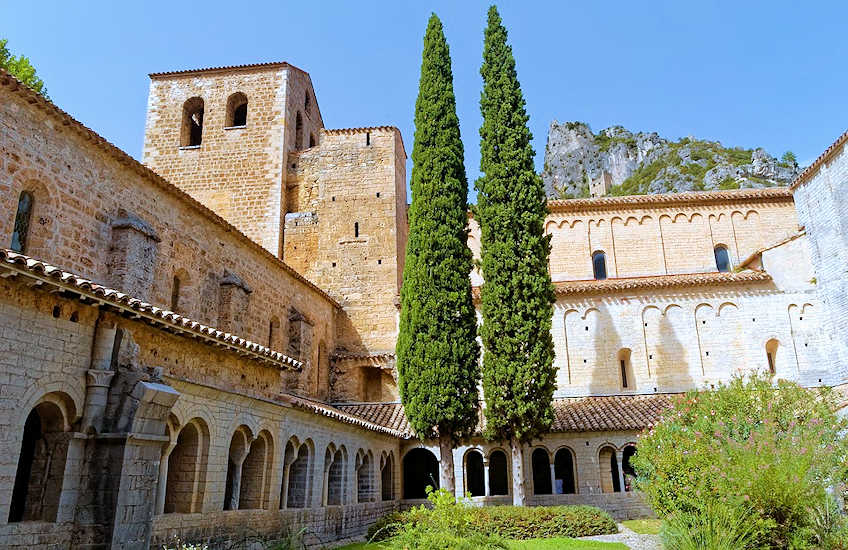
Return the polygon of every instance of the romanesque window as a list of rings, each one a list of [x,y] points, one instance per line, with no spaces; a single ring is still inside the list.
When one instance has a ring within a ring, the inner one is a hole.
[[[779,346],[779,341],[775,339],[770,339],[766,344],[766,350],[767,362],[770,376],[776,375],[776,368],[777,354]]]
[[[269,487],[272,474],[273,446],[271,435],[266,431],[262,431],[252,442],[241,466],[241,480],[238,505],[238,509],[262,509],[267,507],[268,503]]]
[[[411,449],[402,459],[403,481],[403,499],[421,499],[426,498],[426,487],[430,486],[435,489],[439,489],[438,461],[432,452],[423,448]]]
[[[332,444],[327,449],[325,454],[324,495],[324,503],[328,506],[337,506],[343,504],[343,496],[345,483],[346,461],[346,453],[344,447],[335,450]]]
[[[548,494],[552,494],[552,484],[550,462],[548,451],[542,448],[537,448],[532,453],[531,458],[534,494],[539,495]]]
[[[283,483],[281,491],[280,508],[304,508],[308,505],[310,486],[309,465],[312,448],[309,440],[299,445],[294,439],[287,443],[284,460],[284,470]]]
[[[477,450],[471,450],[465,456],[465,491],[471,494],[471,496],[485,496],[485,491],[484,470],[483,457],[482,453]]]
[[[300,151],[303,147],[304,139],[304,132],[303,121],[301,113],[297,112],[296,118],[295,133],[295,149]]]
[[[183,116],[180,140],[180,146],[200,146],[202,139],[203,122],[204,112],[204,101],[198,97],[193,97],[185,102],[183,106]]]
[[[15,476],[8,518],[8,522],[33,521],[56,521],[63,484],[65,465],[71,433],[64,430],[67,423],[64,412],[56,402],[46,401],[36,406],[29,414],[24,424],[20,455]]]
[[[618,352],[618,361],[621,389],[626,390],[631,390],[636,388],[635,380],[632,369],[631,356],[631,349],[624,348]]]
[[[179,276],[175,275],[174,274],[172,282],[172,287],[170,304],[170,308],[172,312],[176,312],[179,305],[180,294],[181,286],[181,280]]]
[[[592,255],[592,259],[593,271],[594,279],[599,280],[603,280],[607,278],[606,257],[604,251],[597,251]]]
[[[26,191],[22,191],[19,196],[17,209],[11,241],[10,249],[19,253],[24,253],[26,247],[33,204],[34,203],[32,194]]]
[[[244,127],[247,123],[248,101],[247,96],[241,92],[236,92],[228,98],[226,113],[226,127]]]
[[[168,457],[168,474],[166,482],[164,513],[196,513],[201,511],[204,494],[209,446],[209,434],[208,429],[201,419],[194,419],[184,426],[178,436],[176,445]]]
[[[621,492],[619,474],[619,468],[615,449],[611,447],[607,446],[600,450],[599,457],[599,461],[601,488],[603,493]]]
[[[493,496],[509,494],[509,481],[507,457],[505,452],[501,450],[494,450],[489,457],[489,494]]]
[[[370,502],[372,499],[372,457],[371,453],[360,450],[357,454],[355,467],[357,494],[357,503]]]
[[[719,272],[729,272],[731,268],[730,260],[727,248],[723,245],[719,245],[714,248],[714,255],[715,259],[716,267]]]
[[[572,494],[576,493],[574,459],[572,451],[567,448],[561,448],[556,453],[554,459],[555,481],[555,485],[554,489],[556,494]]]
[[[631,459],[636,453],[636,449],[635,445],[628,445],[624,447],[622,455],[622,471],[624,479],[624,491],[628,492],[633,489],[633,482],[636,478],[636,474],[635,470],[631,464]]]
[[[393,465],[393,456],[391,453],[381,458],[381,497],[383,501],[389,501],[394,500],[394,488]]]
[[[242,464],[246,455],[249,442],[249,436],[245,429],[239,429],[234,434],[231,440],[227,460],[227,473],[225,483],[225,493],[223,509],[228,510],[239,509],[239,500],[242,468]]]

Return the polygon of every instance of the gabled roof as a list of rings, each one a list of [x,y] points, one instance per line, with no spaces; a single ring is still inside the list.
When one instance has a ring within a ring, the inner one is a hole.
[[[309,411],[339,421],[395,437],[404,439],[410,437],[406,431],[397,429],[394,422],[376,422],[366,415],[353,414],[354,411],[349,410],[345,407],[335,406],[300,396],[285,393],[280,395],[280,400],[294,407]]]
[[[240,353],[273,365],[281,369],[301,369],[302,363],[279,352],[254,342],[200,323],[189,318],[153,305],[114,289],[96,283],[90,280],[27,256],[5,249],[0,249],[0,272],[8,277],[20,275],[36,281],[36,286],[50,285],[70,292],[85,303],[96,303],[114,308],[120,313],[129,314],[131,318],[141,317],[152,325],[178,335],[190,336],[204,343],[211,343]]]

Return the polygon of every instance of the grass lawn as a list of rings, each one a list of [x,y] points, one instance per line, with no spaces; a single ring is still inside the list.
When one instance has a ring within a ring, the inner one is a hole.
[[[509,542],[510,549],[519,550],[627,550],[627,546],[620,543],[610,543],[594,541],[580,540],[568,538],[551,538],[547,539],[534,539],[522,541],[515,541]],[[356,543],[337,548],[336,550],[379,550],[383,548],[380,544]]]
[[[623,521],[622,524],[626,527],[639,534],[659,534],[661,524],[661,520],[657,519],[641,519],[637,520],[631,520]]]

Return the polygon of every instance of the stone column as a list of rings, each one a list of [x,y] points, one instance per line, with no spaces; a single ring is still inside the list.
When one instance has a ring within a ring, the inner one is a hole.
[[[486,457],[484,457],[483,465],[484,471],[484,495],[488,498],[490,495],[490,488],[489,465],[489,459]]]
[[[159,478],[157,490],[157,498],[155,512],[156,515],[160,515],[164,513],[164,509],[167,485],[167,481],[170,455],[176,445],[176,441],[167,444],[160,461],[159,472]]]
[[[550,465],[550,477],[552,486],[552,490],[551,494],[557,494],[556,491],[555,465],[555,463],[551,462]]]
[[[622,470],[623,462],[623,450],[617,450],[615,454],[617,465],[618,474],[620,490],[621,492],[625,492],[624,480],[623,469]]]
[[[83,417],[81,425],[81,432],[86,433],[93,432],[98,433],[102,431],[105,411],[107,404],[110,385],[115,372],[111,370],[89,369],[86,374],[87,386]],[[114,337],[114,328],[112,331]]]

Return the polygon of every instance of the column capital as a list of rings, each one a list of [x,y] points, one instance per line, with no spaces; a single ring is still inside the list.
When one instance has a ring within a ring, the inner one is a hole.
[[[91,369],[86,370],[87,386],[92,387],[109,387],[111,380],[115,374],[115,371],[111,370]]]

